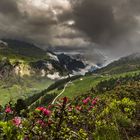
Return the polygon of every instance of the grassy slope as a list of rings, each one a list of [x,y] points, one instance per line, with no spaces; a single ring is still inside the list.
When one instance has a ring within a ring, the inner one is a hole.
[[[11,99],[14,101],[15,101],[19,98],[27,98],[28,96],[32,96],[32,95],[37,93],[40,92],[45,89],[50,85],[54,82],[53,81],[49,79],[45,78],[36,79],[32,78],[26,78],[22,83],[22,84],[17,83],[16,85],[16,82],[13,86],[9,87],[3,88],[3,83],[2,86],[0,88],[0,104],[4,105],[6,103]]]
[[[69,96],[67,97],[71,98],[75,97],[81,94],[83,94],[87,91],[91,89],[91,88],[95,86],[102,80],[106,79],[106,77],[98,76],[86,76],[88,77],[83,77],[81,81],[81,79],[76,79],[78,80],[73,81],[73,83],[67,87],[65,91],[62,95],[63,96]],[[59,93],[62,91],[60,90],[55,91]]]
[[[34,54],[32,58],[32,56],[28,56],[27,54],[27,56],[22,54],[15,53],[14,51],[9,48],[5,50],[0,50],[1,51],[0,54],[0,60],[5,57],[9,59],[11,61],[9,62],[14,62],[18,60],[18,61],[23,62],[26,64],[28,64],[28,63],[42,59],[48,59],[48,56],[45,54],[38,56],[34,57],[36,56]],[[31,51],[29,50],[28,50],[29,52]]]
[[[45,51],[44,51],[41,49],[37,47],[33,44],[24,42],[25,41],[14,40],[8,39],[4,39],[4,41],[8,43],[8,46],[5,51],[2,52],[5,53],[9,53],[10,55],[12,54],[16,55],[15,54],[28,57],[33,58],[41,58],[46,55]]]
[[[61,98],[65,96],[66,96],[72,99],[73,98],[78,97],[76,96],[82,95],[88,92],[89,94],[91,91],[92,86],[93,88],[97,86],[96,85],[102,81],[107,80],[108,80],[113,77],[116,78],[121,77],[125,77],[126,75],[130,75],[132,76],[136,74],[137,73],[139,73],[139,71],[135,71],[133,72],[129,72],[121,74],[111,76],[107,75],[106,76],[100,75],[91,75],[78,78],[76,80],[72,80],[72,84],[69,84],[66,88],[62,95],[58,98]],[[54,87],[50,89],[50,88],[46,91],[45,91],[44,95],[39,98],[32,104],[34,106],[32,107],[38,106],[44,104],[44,103],[41,103],[42,98],[44,100],[45,100],[45,104],[47,104],[51,102],[50,100],[52,100],[60,93],[61,93],[64,87],[64,85],[69,81],[67,80],[63,80],[63,81],[58,83],[58,81],[56,85],[57,86],[52,86],[50,87]],[[50,95],[52,99],[51,99],[50,98],[48,102],[47,99],[48,98],[49,98]]]
[[[116,74],[111,76],[107,75],[106,76],[98,75],[85,76],[81,79],[83,80],[80,80],[81,78],[78,79],[73,81],[73,83],[67,87],[65,91],[62,95],[61,97],[68,96],[66,97],[73,98],[77,96],[85,93],[91,89],[91,88],[96,86],[100,81],[109,80],[107,79],[114,78],[123,77],[128,76],[126,75],[132,76],[138,73],[140,73],[140,71],[134,71],[132,72],[128,72],[120,74]],[[59,85],[62,87],[62,89],[55,89],[51,91],[50,92],[50,93],[54,93],[59,94],[61,92],[65,84],[65,82],[63,85]]]

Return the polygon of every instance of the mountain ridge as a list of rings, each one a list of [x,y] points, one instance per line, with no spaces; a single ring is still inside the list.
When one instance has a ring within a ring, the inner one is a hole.
[[[121,58],[117,60],[112,62],[106,66],[100,69],[95,70],[94,72],[98,74],[117,74],[125,72],[135,71],[140,70],[140,52],[136,52],[138,53],[134,53],[127,56]]]
[[[23,41],[7,39],[2,39],[0,43],[1,48],[0,57],[1,63],[3,63],[5,61],[9,62],[9,63],[13,66],[11,67],[16,69],[16,71],[20,70],[25,71],[20,67],[22,63],[26,69],[26,74],[28,74],[28,76],[31,74],[43,76],[51,75],[57,75],[56,79],[57,78],[60,78],[61,76],[65,76],[69,73],[73,74],[73,71],[80,71],[78,70],[83,69],[86,67],[84,63],[81,61],[73,58],[64,54],[56,54],[53,52],[49,51],[45,51],[39,48],[33,44],[28,43]],[[17,66],[16,64],[16,67],[14,67],[15,63],[17,64],[17,62],[19,62]],[[3,69],[3,65],[1,65],[1,69]],[[21,72],[16,72],[16,73],[20,73]],[[24,75],[24,71],[23,74],[21,75]],[[7,64],[6,62],[5,65]]]

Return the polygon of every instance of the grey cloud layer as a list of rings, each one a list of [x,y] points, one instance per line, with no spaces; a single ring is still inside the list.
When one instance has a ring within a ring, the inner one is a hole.
[[[69,49],[77,46],[86,51],[85,47],[87,47],[88,52],[90,56],[94,55],[93,58],[99,55],[95,55],[94,48],[95,48],[112,55],[111,57],[116,57],[136,51],[140,51],[140,0],[118,0],[120,1],[112,0],[71,0],[67,1],[63,0],[43,0],[25,0],[0,0],[0,37],[3,38],[3,37],[20,39],[34,42],[43,46],[50,44],[54,46],[60,45],[59,46],[63,45]],[[34,3],[35,1],[42,3],[40,6]],[[88,45],[91,43],[93,45]]]
[[[120,1],[112,0],[108,0],[104,1],[98,0],[78,0],[80,1],[73,2],[74,15],[76,23],[75,27],[87,34],[93,41],[102,44],[107,44],[118,39],[123,36],[127,36],[133,32],[137,30],[138,25],[138,21],[136,20],[136,16],[140,14],[140,1],[138,0],[118,0]]]
[[[31,5],[24,3],[23,4],[21,0],[1,0],[0,3],[0,36],[3,37],[14,38],[21,39],[25,40],[24,39],[38,43],[47,44],[47,41],[50,40],[52,34],[51,34],[50,30],[52,26],[56,25],[57,20],[51,10],[44,10],[36,8]]]

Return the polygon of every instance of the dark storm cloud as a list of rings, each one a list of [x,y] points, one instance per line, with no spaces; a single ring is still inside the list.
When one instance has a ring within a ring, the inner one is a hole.
[[[138,0],[121,0],[116,2],[115,0],[108,0],[104,1],[100,0],[80,0],[76,1],[72,1],[73,7],[73,11],[74,17],[76,22],[75,27],[87,34],[92,40],[93,41],[100,44],[108,44],[113,41],[114,41],[123,36],[127,36],[137,29],[138,25],[138,23],[135,17],[135,16],[140,14],[140,1]]]
[[[50,40],[50,30],[51,26],[56,25],[56,20],[51,10],[44,10],[35,8],[30,5],[30,6],[25,3],[19,3],[24,1],[19,0],[0,0],[0,38],[8,38],[19,39],[27,41],[30,41],[39,44],[46,44],[46,46],[48,42],[46,41]],[[18,4],[22,4],[21,6]]]
[[[19,14],[19,11],[16,0],[0,0],[0,13],[5,14],[11,16],[15,16],[13,17],[19,16],[20,12]]]
[[[131,10],[137,14],[139,15],[140,13],[140,0],[130,0],[130,4],[132,9]]]
[[[47,41],[50,40],[50,37],[51,36],[59,37],[54,30],[50,30],[53,28],[56,28],[56,24],[58,26],[63,24],[64,28],[72,28],[80,31],[73,33],[68,32],[60,36],[64,38],[68,38],[71,39],[79,36],[84,38],[90,37],[91,41],[103,45],[101,46],[108,45],[114,45],[115,43],[123,38],[126,40],[128,39],[130,34],[136,31],[138,27],[138,22],[136,16],[140,16],[140,0],[121,0],[116,2],[116,0],[108,0],[104,1],[100,0],[71,0],[72,10],[63,10],[61,5],[63,1],[61,0],[61,4],[55,4],[55,7],[48,9],[50,10],[45,10],[40,7],[40,9],[27,5],[23,3],[22,7],[19,7],[19,2],[24,2],[21,0],[0,0],[0,17],[1,23],[0,28],[4,31],[10,34],[10,33],[16,36],[20,36],[25,38],[25,36],[30,38],[34,38],[34,36],[42,37],[37,39],[38,41],[42,42],[42,38],[43,35],[49,38]],[[74,23],[71,27],[65,22],[73,19]],[[60,14],[54,14],[57,10]],[[12,28],[8,25],[15,26]],[[14,17],[18,18],[16,21]],[[82,34],[87,34],[87,37],[84,35]],[[61,31],[58,32],[64,32],[63,30]]]
[[[93,61],[98,59],[100,60],[99,52],[103,52],[108,55],[114,58],[136,51],[140,51],[140,0],[76,0],[50,0],[52,1],[46,0],[0,0],[0,38],[8,38],[19,39],[32,42],[41,45],[42,48],[48,47],[48,43],[51,46],[64,46],[65,50],[69,50],[73,51],[78,49],[80,53],[80,48],[88,56],[93,57]]]
[[[22,26],[27,29],[28,29],[27,31],[33,35],[38,33],[40,35],[46,34],[46,32],[48,36],[49,34],[49,28],[52,26],[57,24],[56,20],[53,19],[49,17],[45,17],[44,14],[40,14],[42,15],[34,16],[28,16],[24,19],[24,23],[22,23]]]

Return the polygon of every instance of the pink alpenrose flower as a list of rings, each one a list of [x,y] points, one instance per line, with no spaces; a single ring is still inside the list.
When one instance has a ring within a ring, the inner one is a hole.
[[[15,117],[12,121],[15,126],[19,127],[19,126],[22,122],[21,118],[19,117]]]
[[[36,111],[41,111],[44,115],[49,116],[50,116],[51,112],[50,110],[44,107],[40,107],[36,108]]]
[[[82,101],[85,105],[90,101],[90,97],[88,97]]]
[[[12,113],[12,110],[10,106],[7,106],[5,110],[5,113]]]
[[[92,103],[92,105],[96,105],[97,101],[95,100],[93,100]]]
[[[45,108],[44,108],[42,112],[43,112],[44,115],[49,116],[51,115],[51,111]]]

